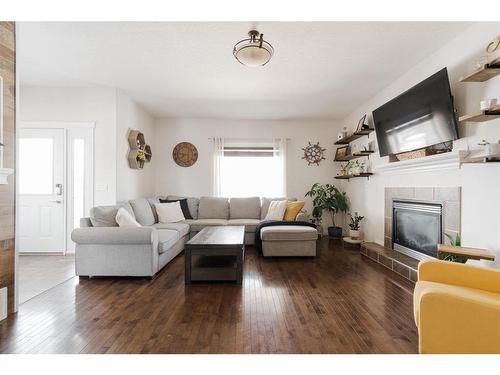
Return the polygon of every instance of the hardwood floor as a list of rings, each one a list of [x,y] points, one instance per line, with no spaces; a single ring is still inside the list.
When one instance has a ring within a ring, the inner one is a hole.
[[[184,260],[181,254],[152,280],[117,278],[79,279],[75,277],[22,305],[18,314],[0,324],[0,352],[7,353],[414,353],[417,349],[417,335],[412,316],[412,284],[362,256],[355,250],[342,249],[340,245],[324,240],[318,242],[319,255],[315,258],[263,258],[251,248],[246,252],[243,285],[217,283],[184,285]]]

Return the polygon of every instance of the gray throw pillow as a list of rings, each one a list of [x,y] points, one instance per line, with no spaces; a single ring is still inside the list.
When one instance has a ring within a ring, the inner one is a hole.
[[[117,204],[112,206],[98,206],[91,208],[90,213],[90,219],[93,227],[113,227],[118,225],[115,219],[119,207]]]
[[[152,208],[151,208],[150,204],[147,199],[143,198],[139,198],[134,200],[130,200],[129,202],[133,209],[136,219],[141,225],[146,226],[150,226],[155,224],[155,219]]]

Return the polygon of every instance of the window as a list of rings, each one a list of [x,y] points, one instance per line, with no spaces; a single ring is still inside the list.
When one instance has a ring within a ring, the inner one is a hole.
[[[220,179],[220,189],[219,196],[230,197],[243,197],[254,196],[277,197],[286,196],[285,185],[285,156],[284,147],[280,147],[281,140],[276,141],[270,140],[225,140],[222,144],[223,152],[220,152],[221,158],[219,166],[219,176],[214,176]]]
[[[54,169],[54,148],[53,139],[49,138],[20,138],[19,141],[19,194],[44,195],[49,195],[53,194]]]

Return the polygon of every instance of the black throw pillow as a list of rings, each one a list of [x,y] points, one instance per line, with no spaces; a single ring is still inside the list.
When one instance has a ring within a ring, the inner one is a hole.
[[[160,203],[167,203],[180,202],[180,206],[182,211],[185,218],[186,219],[193,219],[193,217],[191,216],[187,202],[187,199],[171,200],[163,199],[159,199]]]

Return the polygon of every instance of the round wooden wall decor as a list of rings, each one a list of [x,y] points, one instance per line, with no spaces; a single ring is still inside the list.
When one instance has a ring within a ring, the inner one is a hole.
[[[319,163],[323,160],[325,160],[324,153],[326,150],[319,145],[319,142],[315,144],[308,142],[308,145],[302,149],[304,152],[304,156],[301,158],[304,159],[308,162],[308,166],[309,165],[315,164],[319,166]]]
[[[195,146],[188,142],[181,142],[174,147],[172,154],[173,158],[177,165],[184,167],[189,167],[195,164],[198,158],[198,152]]]

